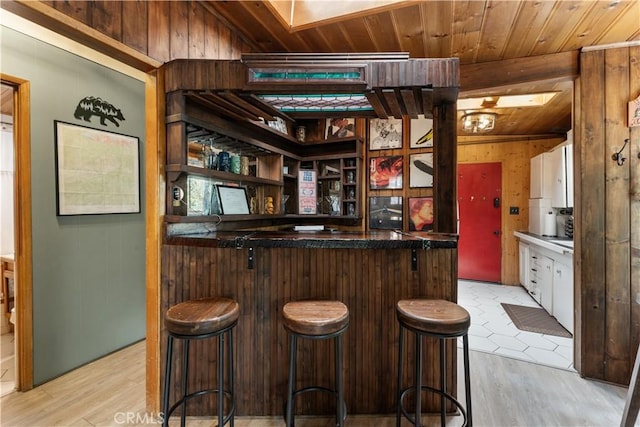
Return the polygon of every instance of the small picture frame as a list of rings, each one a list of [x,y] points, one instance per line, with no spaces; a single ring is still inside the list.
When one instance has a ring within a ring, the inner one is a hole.
[[[342,138],[355,137],[355,118],[334,117],[326,119],[325,130],[325,139],[329,140],[330,139]]]
[[[409,177],[409,182],[410,188],[424,188],[433,187],[433,154],[431,151],[430,153],[410,154]]]
[[[317,203],[318,192],[317,185],[317,176],[315,170],[307,170],[301,169],[298,173],[298,214],[304,215],[305,214],[316,214],[318,208]]]
[[[433,230],[434,210],[432,197],[410,197],[408,201],[409,229],[411,231],[429,231]]]
[[[383,157],[378,157],[370,158],[370,189],[402,189],[403,184],[402,180],[403,174],[403,156],[385,156]]]
[[[370,130],[369,134],[370,138],[370,150],[397,149],[402,148],[402,119],[370,119]]]
[[[244,214],[249,214],[250,212],[246,190],[244,187],[240,187],[224,185],[216,185],[217,190],[219,197],[221,214],[225,215]]]
[[[410,119],[410,148],[428,148],[433,147],[433,120],[425,118]]]
[[[388,197],[369,197],[369,215],[370,219],[369,224],[369,229],[402,229],[402,224],[403,220],[402,215],[402,204],[403,200],[402,197]]]

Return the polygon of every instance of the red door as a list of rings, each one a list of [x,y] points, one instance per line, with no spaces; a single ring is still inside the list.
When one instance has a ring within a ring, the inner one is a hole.
[[[501,283],[501,163],[478,163],[476,164],[458,164],[458,171],[459,246],[458,259],[458,278],[465,279]]]

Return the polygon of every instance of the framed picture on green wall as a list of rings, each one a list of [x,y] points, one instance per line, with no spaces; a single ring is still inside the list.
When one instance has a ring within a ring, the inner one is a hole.
[[[115,214],[120,213],[140,213],[140,179],[139,138],[86,127],[54,120],[57,205],[57,215]]]

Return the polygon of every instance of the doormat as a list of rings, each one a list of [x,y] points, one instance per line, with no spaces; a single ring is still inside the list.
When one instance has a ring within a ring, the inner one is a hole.
[[[550,335],[569,338],[573,337],[567,330],[542,308],[532,307],[502,303],[501,304],[511,319],[516,327],[521,330]]]

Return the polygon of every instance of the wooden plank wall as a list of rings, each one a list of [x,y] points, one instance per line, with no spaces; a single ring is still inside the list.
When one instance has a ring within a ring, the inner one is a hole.
[[[510,141],[506,139],[501,142],[458,142],[458,163],[475,163],[502,162],[502,263],[501,284],[519,285],[518,262],[518,243],[513,233],[517,231],[527,230],[529,217],[528,205],[530,184],[530,159],[536,155],[548,150],[562,142],[563,138],[536,139],[532,137],[524,141]],[[520,210],[519,215],[509,215],[509,206],[517,206]]]
[[[150,57],[164,63],[174,59],[239,59],[242,53],[255,51],[256,49],[235,32],[231,31],[227,25],[205,9],[202,3],[197,1],[185,1],[149,2],[141,0],[125,1],[80,1],[46,0],[41,2],[61,12]]]
[[[240,318],[234,334],[235,383],[238,415],[283,415],[288,373],[288,336],[282,325],[281,309],[287,301],[310,298],[329,298],[342,300],[350,309],[350,326],[344,337],[345,394],[348,413],[394,413],[397,360],[398,326],[395,313],[395,303],[402,298],[420,296],[457,300],[457,249],[418,250],[418,271],[411,271],[411,253],[410,249],[390,250],[255,248],[255,270],[247,269],[248,250],[169,245],[164,245],[162,252],[162,312],[175,303],[188,299],[210,296],[228,296],[236,299],[240,306]],[[334,375],[333,344],[326,341],[300,340],[297,360],[299,373],[297,387],[314,383],[332,387]],[[213,339],[195,343],[190,352],[190,391],[216,380],[216,345]],[[334,411],[333,404],[321,394],[298,399],[299,412],[315,414]],[[438,385],[437,369],[439,356],[437,344],[431,340],[425,347],[425,381]],[[456,342],[451,340],[448,347],[449,362],[448,390],[456,395],[455,354]],[[405,385],[409,383],[413,370],[413,340],[406,339]],[[206,403],[194,401],[189,413],[215,413],[215,399]],[[425,396],[424,401],[433,410],[439,410],[439,398]],[[164,361],[166,334],[163,326],[162,337],[162,357]],[[176,353],[181,358],[181,346],[177,346]],[[180,361],[172,365],[179,368],[173,374],[179,373]],[[175,374],[171,382],[177,384]]]
[[[640,288],[640,160],[640,128],[627,128],[627,102],[640,95],[640,46],[585,51],[581,55],[581,73],[577,112],[580,116],[576,147],[581,167],[576,180],[580,195],[575,211],[577,236],[576,251],[580,259],[576,272],[578,292],[577,297],[578,321],[582,326],[576,347],[579,351],[578,368],[582,375],[619,384],[628,384],[638,345],[640,329],[640,305],[638,299]],[[621,149],[627,137],[631,142],[622,153],[627,159],[621,167],[610,156]]]

